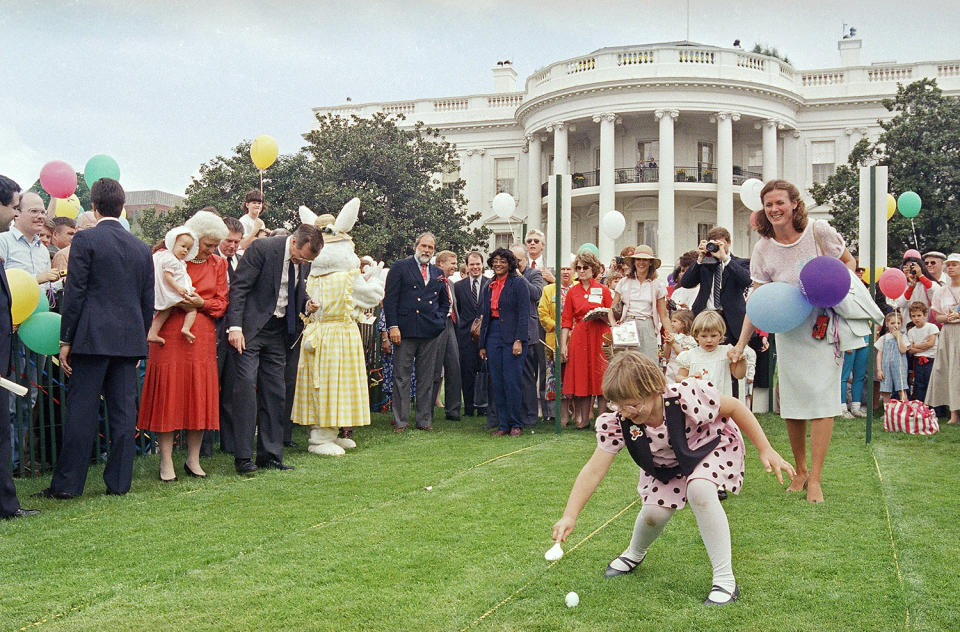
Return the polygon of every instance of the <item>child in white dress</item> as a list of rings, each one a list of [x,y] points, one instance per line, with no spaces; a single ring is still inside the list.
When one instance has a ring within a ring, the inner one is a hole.
[[[693,313],[689,310],[683,309],[672,312],[670,318],[673,329],[673,334],[664,334],[664,357],[667,361],[666,378],[668,384],[677,383],[677,372],[680,368],[677,359],[681,352],[698,347],[696,340],[690,334],[694,320]]]
[[[193,232],[184,225],[171,229],[165,236],[166,249],[161,249],[153,254],[155,273],[155,308],[157,312],[147,335],[147,341],[165,345],[165,339],[158,335],[169,316],[172,309],[178,307],[186,313],[181,332],[188,342],[193,343],[196,336],[190,331],[196,319],[196,308],[182,306],[183,301],[197,296],[187,271],[185,261],[194,258],[198,252],[199,242]]]
[[[724,395],[732,396],[732,377],[739,379],[744,378],[746,371],[746,360],[743,356],[735,363],[731,362],[728,354],[734,349],[732,344],[720,344],[726,334],[726,326],[720,314],[714,310],[704,310],[695,318],[691,332],[699,346],[681,353],[677,358],[678,366],[677,377],[680,381],[690,376],[708,381]]]

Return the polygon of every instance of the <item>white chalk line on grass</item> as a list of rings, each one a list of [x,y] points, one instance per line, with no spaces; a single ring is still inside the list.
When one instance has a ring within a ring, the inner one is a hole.
[[[345,514],[336,515],[328,519],[304,528],[297,532],[291,531],[287,535],[294,535],[333,524],[365,512],[382,509],[401,500],[405,497],[421,491],[418,489],[402,493],[402,498],[392,498],[381,503],[354,510]],[[473,465],[461,471],[455,473],[440,481],[443,484],[477,468],[556,440],[555,438],[548,441],[541,441],[507,453],[502,454]],[[74,606],[63,612],[45,616],[35,622],[21,627],[21,632],[34,628],[82,609],[88,604]],[[241,552],[237,555],[225,559],[212,566],[221,566],[260,551],[265,547],[263,543],[246,552]],[[96,511],[68,519],[75,520],[96,515]],[[185,493],[191,493],[199,491],[208,491],[205,487],[192,490]],[[240,482],[253,481],[255,477],[244,477]],[[137,505],[146,504],[146,499],[133,503]],[[220,490],[235,483],[217,486]],[[590,535],[570,550],[572,551],[584,541],[594,534]],[[96,600],[100,601],[101,595]]]
[[[876,455],[875,450],[871,449],[871,455],[874,461],[881,489],[881,497],[885,510],[889,537],[893,559],[895,566],[898,580],[904,600],[904,604],[906,612],[905,626],[909,631],[910,625],[910,613],[906,598],[906,593],[905,589],[892,527],[892,522],[889,507],[883,487],[883,476]]]
[[[556,565],[561,560],[555,560],[548,565],[544,570],[536,574],[536,576],[518,588],[512,593],[497,603],[460,631],[463,632],[477,625],[524,590],[535,582],[542,578],[542,576]],[[570,554],[594,536],[640,501],[640,498],[637,498],[607,520],[592,532],[588,535],[576,543],[565,555]]]

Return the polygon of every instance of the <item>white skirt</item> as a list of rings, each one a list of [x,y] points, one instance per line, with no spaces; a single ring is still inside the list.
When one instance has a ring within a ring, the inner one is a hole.
[[[776,334],[776,345],[780,399],[780,414],[782,418],[804,420],[838,416],[841,412],[840,405],[842,357],[838,360],[835,353],[834,334],[832,323],[824,339],[818,340],[812,337],[813,327],[821,310],[814,309],[802,324],[790,331]]]

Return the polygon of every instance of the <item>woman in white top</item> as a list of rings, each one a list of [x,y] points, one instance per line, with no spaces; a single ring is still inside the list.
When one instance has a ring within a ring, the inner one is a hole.
[[[634,348],[659,364],[660,331],[662,326],[668,335],[672,335],[672,329],[666,307],[666,287],[657,278],[657,270],[662,262],[654,254],[652,248],[646,245],[639,245],[631,256],[626,259],[627,275],[616,286],[613,301],[613,311],[617,313],[618,307],[622,307],[622,313],[616,324],[633,322],[637,328],[639,344]]]

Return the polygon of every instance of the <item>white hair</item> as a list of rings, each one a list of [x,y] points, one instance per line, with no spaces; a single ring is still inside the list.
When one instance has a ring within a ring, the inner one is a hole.
[[[545,241],[545,234],[538,229],[533,228],[528,230],[525,237],[534,236],[538,236]]]
[[[229,232],[227,227],[220,216],[212,212],[201,210],[194,214],[184,225],[195,233],[199,239],[208,238],[214,238],[219,241],[225,239]]]

